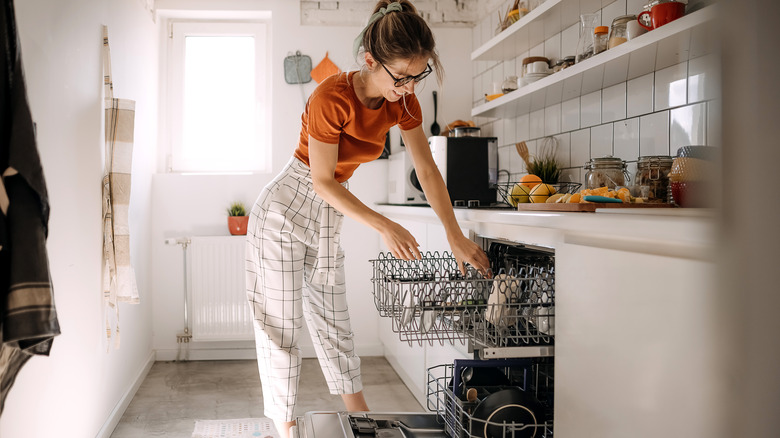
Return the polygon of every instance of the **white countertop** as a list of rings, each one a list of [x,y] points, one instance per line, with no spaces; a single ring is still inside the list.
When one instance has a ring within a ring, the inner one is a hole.
[[[718,216],[716,211],[703,209],[599,209],[595,213],[581,212],[520,212],[509,209],[477,209],[455,208],[455,214],[460,226],[477,228],[477,232],[497,234],[519,233],[530,238],[545,234],[552,237],[538,237],[550,245],[550,241],[583,244],[621,249],[627,245],[633,248],[642,248],[645,252],[699,259],[712,259],[716,248]],[[391,217],[400,217],[427,222],[439,222],[431,207],[378,204],[374,207],[380,212]]]

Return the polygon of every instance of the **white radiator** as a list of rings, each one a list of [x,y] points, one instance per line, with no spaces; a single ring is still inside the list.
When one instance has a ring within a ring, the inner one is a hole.
[[[215,236],[211,237],[191,237],[188,272],[191,295],[191,312],[192,336],[194,341],[221,341],[254,340],[253,325],[246,296],[245,277],[245,236]]]

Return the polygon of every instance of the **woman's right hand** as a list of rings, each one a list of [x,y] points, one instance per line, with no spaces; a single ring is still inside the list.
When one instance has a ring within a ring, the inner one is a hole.
[[[392,221],[388,220],[387,224],[381,231],[381,235],[387,248],[394,257],[399,259],[406,260],[421,259],[421,254],[419,250],[419,244],[409,231],[400,225]]]

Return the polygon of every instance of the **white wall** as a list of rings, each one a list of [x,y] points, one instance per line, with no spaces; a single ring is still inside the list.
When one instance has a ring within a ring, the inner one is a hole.
[[[157,0],[158,11],[165,16],[188,16],[192,17],[258,15],[258,11],[270,11],[272,91],[272,173],[239,176],[189,175],[164,173],[166,145],[162,139],[158,159],[158,171],[153,180],[153,211],[152,228],[154,308],[154,346],[158,360],[175,360],[178,350],[175,336],[183,330],[183,273],[181,247],[164,245],[165,238],[198,235],[227,235],[225,209],[231,201],[240,200],[251,206],[263,186],[287,163],[297,145],[301,116],[304,106],[300,85],[287,84],[284,80],[282,63],[284,57],[298,50],[310,56],[315,67],[326,54],[343,70],[352,70],[358,67],[351,53],[352,42],[362,28],[343,26],[301,26],[298,1],[201,1]],[[347,285],[357,352],[361,355],[382,355],[382,346],[376,330],[378,318],[373,302],[369,259],[377,256],[379,239],[376,232],[348,218],[345,222],[342,244],[347,255]],[[467,117],[470,110],[470,88],[471,69],[467,51],[461,49],[470,45],[470,29],[436,28],[435,33],[448,76],[439,103],[439,122]],[[350,190],[368,205],[386,200],[387,162],[380,160],[360,167],[350,181]],[[193,343],[189,345],[191,359],[215,359],[254,358],[254,342]],[[436,80],[429,79],[417,92],[425,115],[424,125],[427,133],[433,117],[431,90],[436,89]],[[301,346],[306,357],[314,355],[309,336],[301,336]],[[304,93],[307,97],[317,85],[314,81],[304,85]],[[399,143],[397,129],[391,139],[395,145]]]
[[[21,371],[9,395],[0,424],[0,437],[33,437],[56,436],[89,437],[97,435],[113,411],[153,359],[151,346],[150,237],[150,201],[151,175],[154,171],[157,128],[157,26],[139,0],[85,0],[64,2],[59,0],[16,0],[15,5],[31,110],[37,126],[38,144],[51,202],[48,251],[57,309],[62,335],[55,339],[50,357],[33,357]],[[107,352],[101,288],[101,182],[103,166],[101,25],[109,25],[116,96],[137,100],[132,195],[130,207],[131,257],[136,268],[141,305],[120,305],[122,336],[120,349]]]

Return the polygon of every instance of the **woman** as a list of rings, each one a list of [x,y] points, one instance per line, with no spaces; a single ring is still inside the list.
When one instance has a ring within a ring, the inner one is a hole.
[[[339,244],[341,220],[346,215],[378,231],[393,257],[408,260],[420,258],[419,244],[405,228],[369,208],[347,190],[346,182],[360,163],[375,160],[382,153],[386,134],[391,126],[398,125],[426,196],[445,228],[452,252],[465,275],[465,261],[486,275],[490,263],[481,248],[462,234],[455,218],[446,187],[433,161],[423,128],[420,106],[414,94],[414,85],[435,70],[441,83],[442,72],[432,33],[409,0],[391,2],[384,0],[377,4],[368,24],[355,41],[356,57],[360,48],[364,65],[361,70],[332,76],[323,81],[310,96],[304,111],[298,148],[285,169],[262,191],[250,215],[247,249],[248,296],[254,317],[258,359],[266,416],[273,419],[282,437],[286,438],[292,425],[301,360],[296,342],[305,318],[331,394],[341,394],[348,411],[367,411],[360,378],[360,360],[354,353],[344,282],[344,256]]]

